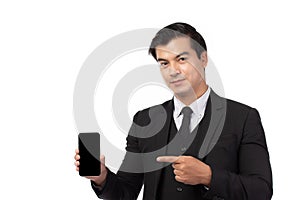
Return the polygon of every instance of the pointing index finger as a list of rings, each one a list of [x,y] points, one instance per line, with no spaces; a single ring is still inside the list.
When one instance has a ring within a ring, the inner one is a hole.
[[[162,162],[173,163],[177,160],[178,160],[179,157],[177,156],[161,156],[157,157],[156,161],[158,162]]]

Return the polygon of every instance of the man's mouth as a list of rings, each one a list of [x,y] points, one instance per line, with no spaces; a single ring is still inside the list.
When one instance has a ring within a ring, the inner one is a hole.
[[[175,84],[180,82],[186,79],[179,79],[177,80],[173,80],[169,83],[174,84]]]

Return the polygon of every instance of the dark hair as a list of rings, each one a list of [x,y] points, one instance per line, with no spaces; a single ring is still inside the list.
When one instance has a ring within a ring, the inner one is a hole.
[[[200,58],[203,51],[207,51],[207,49],[205,41],[203,37],[197,32],[195,28],[188,24],[184,23],[177,22],[169,25],[165,27],[158,31],[154,38],[153,38],[149,48],[149,54],[150,54],[156,59],[157,59],[156,54],[156,47],[159,45],[165,45],[169,43],[172,39],[182,37],[189,37],[191,42],[191,48],[195,50],[197,54],[198,58]]]

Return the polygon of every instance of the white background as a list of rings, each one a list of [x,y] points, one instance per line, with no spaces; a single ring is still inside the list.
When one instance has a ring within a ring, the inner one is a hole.
[[[254,0],[245,2],[232,0],[226,1],[94,1],[12,1],[0,2],[0,133],[0,176],[1,188],[0,199],[97,199],[86,179],[79,177],[73,164],[74,149],[77,145],[77,132],[72,109],[74,84],[82,64],[90,53],[103,42],[120,33],[140,28],[160,28],[174,22],[181,21],[189,23],[197,28],[206,40],[210,57],[214,62],[222,78],[226,97],[245,103],[259,110],[265,130],[272,164],[274,183],[274,200],[291,199],[298,195],[299,167],[297,152],[299,152],[299,92],[298,85],[300,32],[299,27],[299,8],[297,2],[289,0],[271,1]],[[129,107],[133,112],[141,106],[132,103]],[[143,100],[151,105],[157,98]],[[140,90],[140,96],[148,93]],[[165,90],[167,99],[170,94]],[[133,99],[139,99],[138,93]]]

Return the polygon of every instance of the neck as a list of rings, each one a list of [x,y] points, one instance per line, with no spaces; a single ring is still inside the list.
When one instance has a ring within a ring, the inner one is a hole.
[[[180,100],[183,103],[188,106],[189,105],[191,104],[200,97],[207,91],[208,87],[206,83],[202,86],[204,87],[200,87],[199,90],[195,91],[193,90],[183,95],[181,95],[175,94],[176,98]]]

